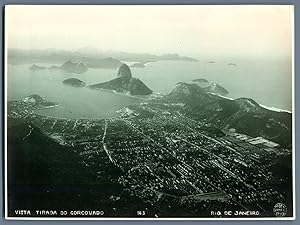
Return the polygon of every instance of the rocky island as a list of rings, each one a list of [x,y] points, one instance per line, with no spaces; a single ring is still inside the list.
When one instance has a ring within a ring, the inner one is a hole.
[[[67,72],[72,73],[80,74],[86,72],[88,69],[87,65],[81,62],[73,62],[70,60],[68,60],[60,66],[51,66],[47,69],[53,70],[54,69],[59,69]]]
[[[61,69],[68,72],[80,74],[85,72],[89,69],[88,68],[85,64],[81,62],[77,63],[73,63],[73,62],[69,60],[63,64],[62,65],[60,68]]]
[[[46,67],[37,65],[35,64],[33,64],[29,69],[33,71],[42,70],[48,69]]]
[[[65,80],[64,79],[63,84],[76,87],[85,87],[86,85],[86,83],[78,79],[74,78],[70,78]]]
[[[152,90],[148,87],[140,80],[137,78],[132,77],[131,71],[129,67],[125,64],[122,64],[119,68],[117,76],[118,77],[114,79],[106,82],[96,84],[88,86],[89,88],[94,89],[104,89],[113,90],[122,93],[128,93],[132,95],[147,95],[152,94]]]
[[[229,63],[226,65],[231,66],[237,66],[237,64],[233,63]]]

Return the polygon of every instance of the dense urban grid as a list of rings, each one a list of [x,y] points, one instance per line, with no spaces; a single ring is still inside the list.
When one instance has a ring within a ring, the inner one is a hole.
[[[138,214],[143,215],[161,217],[173,215],[178,216],[221,216],[216,214],[218,210],[226,210],[239,211],[239,216],[273,216],[272,209],[276,203],[288,204],[290,193],[281,187],[289,182],[288,178],[276,173],[276,162],[283,157],[290,157],[291,149],[283,148],[278,144],[261,137],[253,137],[237,132],[231,128],[220,130],[205,121],[196,121],[182,112],[180,104],[147,101],[143,103],[122,108],[118,111],[118,116],[110,119],[69,119],[49,117],[40,114],[38,109],[56,107],[55,103],[45,101],[37,95],[17,101],[8,102],[8,118],[22,120],[29,124],[29,132],[23,137],[23,141],[30,136],[31,128],[36,127],[53,140],[63,146],[69,147],[79,156],[81,164],[95,173],[96,177],[95,183],[102,182],[105,178],[108,182],[116,182],[122,186],[128,195],[136,197],[135,201],[143,202],[143,208],[139,209]],[[121,195],[111,195],[109,200],[113,202],[122,202]]]

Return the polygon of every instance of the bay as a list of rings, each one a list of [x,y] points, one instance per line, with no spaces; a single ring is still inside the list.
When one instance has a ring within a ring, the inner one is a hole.
[[[258,60],[256,59],[227,59],[221,58],[213,59],[216,63],[210,63],[208,58],[198,60],[200,62],[176,61],[164,61],[147,63],[145,68],[131,68],[133,76],[139,78],[155,92],[167,94],[175,87],[176,83],[183,81],[189,82],[194,79],[200,78],[204,78],[211,82],[215,82],[227,89],[229,92],[228,97],[233,98],[246,97],[251,98],[261,104],[277,108],[288,110],[292,110],[292,74],[290,61],[286,59]],[[64,118],[108,118],[116,115],[116,111],[123,107],[141,102],[144,100],[124,95],[116,94],[110,91],[100,90],[92,90],[88,88],[78,88],[64,85],[61,81],[73,77],[79,79],[87,83],[87,85],[98,83],[110,80],[116,77],[117,69],[89,69],[86,73],[80,74],[69,73],[61,70],[43,70],[31,71],[29,63],[22,65],[8,65],[7,79],[8,89],[8,100],[18,100],[32,94],[38,94],[47,100],[57,102],[58,106],[54,108],[40,111],[41,113],[50,116]],[[50,64],[36,63],[41,66],[52,66]],[[227,65],[232,62],[236,65]]]

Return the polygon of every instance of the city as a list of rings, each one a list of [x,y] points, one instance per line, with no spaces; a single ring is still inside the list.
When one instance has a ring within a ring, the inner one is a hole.
[[[204,121],[196,121],[186,116],[181,111],[181,104],[169,104],[150,101],[120,109],[117,117],[108,119],[68,119],[48,117],[38,114],[38,108],[45,108],[45,104],[37,104],[37,101],[27,101],[22,100],[9,102],[8,107],[8,117],[24,120],[39,128],[51,138],[61,145],[71,147],[75,153],[79,155],[82,164],[86,167],[98,172],[96,182],[101,182],[105,176],[109,183],[113,179],[123,186],[130,195],[138,197],[147,207],[149,215],[160,217],[173,215],[188,216],[211,216],[211,211],[222,210],[231,210],[254,211],[263,216],[270,216],[274,205],[279,202],[287,203],[289,193],[281,187],[289,182],[289,178],[276,174],[276,163],[281,157],[291,157],[291,149],[280,148],[278,144],[260,137],[253,137],[238,133],[233,129],[221,130],[208,124]],[[111,201],[118,201],[121,197],[111,196]],[[106,167],[110,167],[113,174],[106,174]]]

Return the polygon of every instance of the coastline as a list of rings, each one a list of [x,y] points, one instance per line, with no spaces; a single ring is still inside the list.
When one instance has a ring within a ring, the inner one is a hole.
[[[263,105],[265,104],[256,103],[260,105],[259,106],[265,109],[276,112],[284,112],[292,114],[292,112],[288,110],[277,108],[278,107],[269,106]],[[236,100],[233,98],[228,97],[213,93],[210,94],[215,95],[216,95],[225,99],[232,100]]]

